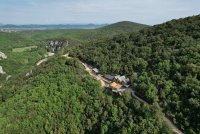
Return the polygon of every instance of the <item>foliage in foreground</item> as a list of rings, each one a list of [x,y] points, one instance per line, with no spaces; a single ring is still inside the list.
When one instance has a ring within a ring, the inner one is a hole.
[[[4,134],[15,133],[25,134],[32,133],[40,134],[47,133],[69,133],[73,134],[84,133],[135,133],[161,133],[159,134],[168,133],[172,133],[169,129],[163,122],[162,118],[157,117],[156,111],[143,104],[140,103],[132,98],[129,94],[125,94],[122,96],[111,96],[111,94],[101,88],[99,83],[86,74],[82,67],[77,60],[71,59],[70,60],[55,58],[38,68],[34,70],[32,76],[24,83],[23,83],[19,89],[15,89],[15,94],[9,98],[5,98],[4,101],[0,103],[0,133]],[[8,88],[5,84],[4,89]]]

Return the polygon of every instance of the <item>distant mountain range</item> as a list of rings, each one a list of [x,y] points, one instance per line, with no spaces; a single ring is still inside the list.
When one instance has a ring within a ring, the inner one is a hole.
[[[40,30],[57,29],[95,29],[102,28],[104,30],[114,30],[121,33],[122,29],[125,30],[132,32],[133,30],[131,29],[134,29],[136,31],[141,29],[145,27],[147,27],[147,25],[137,23],[133,22],[126,21],[122,21],[120,22],[119,22],[111,24],[42,24],[44,25],[36,24],[30,24],[22,25],[8,24],[4,24],[0,23],[0,29],[11,30]]]
[[[8,24],[4,24],[0,23],[0,29],[18,30],[30,30],[34,29],[39,30],[54,29],[91,29],[100,28],[108,25],[106,24],[58,24],[42,25],[36,24],[20,25]]]

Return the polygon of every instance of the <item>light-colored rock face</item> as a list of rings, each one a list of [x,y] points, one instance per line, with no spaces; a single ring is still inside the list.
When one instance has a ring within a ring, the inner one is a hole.
[[[5,59],[7,59],[7,57],[4,53],[0,51],[0,60]],[[0,66],[0,74],[5,74],[5,72],[3,70],[2,66]]]
[[[5,74],[5,72],[3,70],[2,66],[0,66],[0,74]]]
[[[50,57],[54,55],[54,53],[48,52],[44,55],[46,57],[44,58],[49,57]]]
[[[7,81],[13,76],[9,75],[6,77],[6,81]]]
[[[7,59],[7,57],[4,53],[0,51],[0,60],[5,59]]]

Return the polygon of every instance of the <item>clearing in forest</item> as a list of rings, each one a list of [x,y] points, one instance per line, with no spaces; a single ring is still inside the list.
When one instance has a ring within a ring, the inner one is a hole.
[[[20,52],[29,51],[34,48],[37,48],[37,46],[29,46],[29,47],[15,48],[12,49],[12,52]]]

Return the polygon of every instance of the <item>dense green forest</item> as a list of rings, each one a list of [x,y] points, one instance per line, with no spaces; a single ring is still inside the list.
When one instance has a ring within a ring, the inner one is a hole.
[[[158,103],[169,118],[186,133],[200,133],[200,59],[200,15],[197,16],[189,17],[182,19],[169,21],[169,22],[151,27],[129,34],[123,34],[116,36],[112,39],[106,39],[79,46],[75,49],[71,51],[71,55],[99,68],[102,74],[113,73],[124,74],[131,78],[132,86],[138,93],[142,97],[151,103]]]
[[[105,38],[109,38],[119,33],[126,33],[136,31],[148,26],[131,22],[121,22],[115,24],[109,25],[104,28],[92,29],[78,29],[56,30],[36,30],[22,31],[7,33],[9,32],[0,32],[0,50],[8,56],[8,60],[3,60],[1,61],[1,65],[7,74],[12,75],[27,72],[33,68],[36,62],[43,57],[46,51],[45,44],[45,40],[58,39],[66,40],[70,43],[68,47],[79,45],[88,41],[89,40],[93,40]],[[38,48],[27,51],[16,52],[12,49],[19,48],[27,47],[29,46],[38,46],[36,47]],[[0,75],[1,80],[5,79],[6,76],[2,76]]]
[[[0,50],[6,54],[8,58],[4,60],[1,60],[1,64],[6,72],[12,76],[8,81],[4,80],[6,76],[0,74],[0,133],[5,134],[14,133],[18,134],[37,133],[50,133],[61,134],[68,133],[72,134],[87,133],[136,133],[150,133],[171,134],[171,131],[163,120],[163,116],[156,107],[150,107],[132,98],[129,92],[126,93],[121,96],[116,95],[101,87],[99,83],[89,76],[77,59],[68,59],[61,57],[59,51],[55,56],[50,58],[47,62],[39,66],[35,66],[35,63],[44,56],[47,51],[45,47],[45,41],[53,39],[69,40],[69,47],[66,49],[71,49],[71,46],[79,45],[92,40],[109,38],[119,33],[121,28],[121,33],[127,33],[137,30],[147,26],[139,26],[138,23],[135,30],[134,26],[130,29],[132,23],[127,22],[123,22],[112,25],[112,28],[106,27],[104,29],[86,30],[66,30],[32,31],[26,31],[10,33],[2,32],[0,34]],[[32,70],[31,74],[27,76],[25,75]],[[126,29],[124,25],[128,24]],[[116,26],[119,29],[115,30]]]
[[[106,90],[101,88],[100,83],[90,77],[86,72],[77,59],[68,59],[57,57],[55,57],[39,67],[34,68],[32,75],[28,77],[18,76],[18,79],[13,79],[12,83],[8,82],[4,87],[6,94],[1,95],[0,108],[0,134],[9,134],[13,133],[18,134],[42,134],[48,133],[63,134],[67,133],[71,134],[88,133],[111,133],[115,134],[122,133],[124,134],[129,133],[145,133],[143,134],[151,133],[170,134],[171,132],[169,128],[164,123],[161,117],[158,116],[156,109],[148,107],[148,106],[139,102],[131,97],[129,93],[124,94],[120,96],[112,94]],[[9,84],[17,84],[15,82],[19,82],[19,78],[22,82],[18,83],[19,88],[11,89]],[[11,96],[5,96],[10,93],[15,93]]]
[[[200,15],[177,20],[173,20],[160,25],[149,27],[145,25],[129,22],[120,22],[103,28],[86,30],[81,29],[61,30],[33,30],[8,33],[4,32],[0,32],[0,50],[6,54],[8,58],[0,61],[0,64],[7,74],[0,75],[0,133],[4,134],[11,133],[80,133],[146,133],[172,133],[163,121],[162,116],[158,109],[157,103],[162,107],[164,113],[181,129],[186,133],[196,134],[200,133],[200,46]],[[84,70],[78,59],[88,63],[99,68],[102,74],[109,74],[114,73],[128,76],[131,80],[133,89],[138,92],[136,93],[154,106],[150,107],[135,100],[128,92],[120,96],[111,93],[107,90],[102,88],[99,83],[91,78]],[[69,45],[64,52],[59,52],[47,62],[38,67],[34,66],[38,60],[42,59],[47,51],[45,47],[45,42],[53,39],[69,41]],[[63,54],[70,50],[70,55],[77,58],[68,59],[62,58],[58,55]],[[6,75],[13,75],[7,82]],[[31,69],[32,71],[31,75],[25,76]]]

